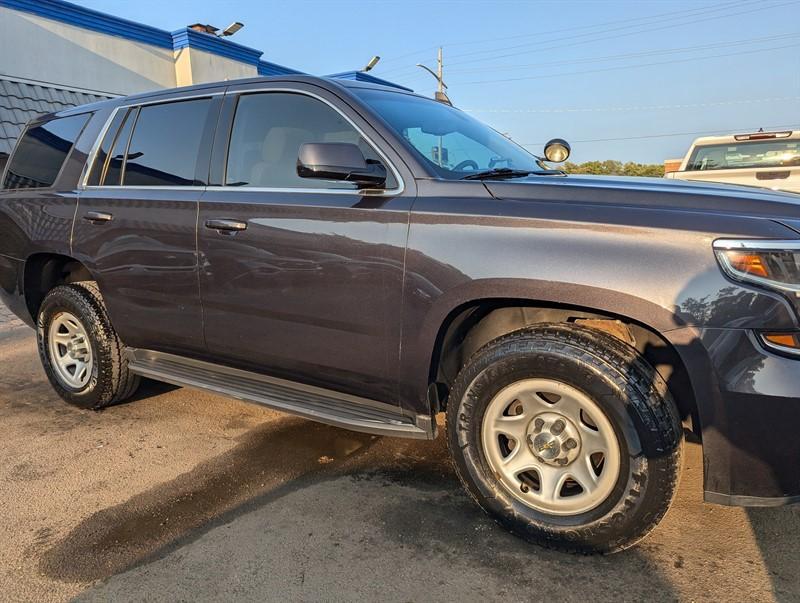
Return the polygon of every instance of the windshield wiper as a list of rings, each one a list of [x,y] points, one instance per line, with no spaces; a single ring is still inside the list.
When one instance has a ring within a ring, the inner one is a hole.
[[[494,178],[512,178],[528,176],[530,174],[534,172],[530,170],[519,170],[505,167],[503,168],[497,168],[471,173],[461,178],[463,180],[480,180]]]

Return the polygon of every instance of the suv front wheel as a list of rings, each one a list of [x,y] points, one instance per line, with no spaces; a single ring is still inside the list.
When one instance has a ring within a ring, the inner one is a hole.
[[[499,523],[525,539],[549,547],[574,552],[615,552],[633,545],[651,531],[666,512],[674,496],[680,471],[682,428],[676,407],[662,378],[632,347],[602,332],[569,324],[553,324],[527,328],[499,338],[479,350],[465,365],[454,383],[447,410],[448,442],[458,474],[470,495]]]
[[[96,410],[124,400],[134,394],[139,384],[139,377],[129,371],[121,342],[109,320],[102,297],[95,282],[82,282],[73,284],[57,286],[48,293],[42,303],[37,321],[37,334],[39,354],[50,383],[62,399],[76,406]]]

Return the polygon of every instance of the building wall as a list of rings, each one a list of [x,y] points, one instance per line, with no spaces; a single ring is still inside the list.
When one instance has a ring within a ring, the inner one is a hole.
[[[176,85],[179,86],[252,77],[256,77],[258,74],[256,65],[247,64],[194,48],[186,47],[174,51],[175,59]]]
[[[28,13],[0,7],[0,74],[89,90],[121,95],[176,86],[177,82],[174,54],[173,50],[101,33],[52,20]]]

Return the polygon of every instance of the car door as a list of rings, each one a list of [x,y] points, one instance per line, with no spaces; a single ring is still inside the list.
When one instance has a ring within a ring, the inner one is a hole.
[[[96,277],[114,327],[128,346],[182,353],[203,351],[202,315],[199,296],[196,233],[198,202],[206,183],[211,143],[221,100],[219,95],[207,94],[202,96],[145,102],[117,108],[112,117],[80,196],[73,232],[73,253]]]
[[[278,83],[229,90],[215,143],[213,164],[228,167],[220,172],[218,186],[209,186],[200,203],[198,242],[201,266],[201,287],[206,341],[210,355],[228,364],[385,402],[396,402],[396,394],[404,255],[413,182],[392,149],[379,149],[369,136],[370,126],[336,96],[316,86],[295,85],[290,89]],[[384,191],[360,192],[350,183],[300,179],[296,169],[299,146],[309,142],[348,142],[358,144],[365,156],[385,164],[390,174]]]

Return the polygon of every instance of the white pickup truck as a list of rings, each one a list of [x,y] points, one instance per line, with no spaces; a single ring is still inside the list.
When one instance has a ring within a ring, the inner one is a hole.
[[[665,177],[675,179],[709,181],[762,187],[789,192],[800,193],[800,131],[764,132],[760,131],[756,133],[697,138],[684,158],[678,171],[666,173]]]

